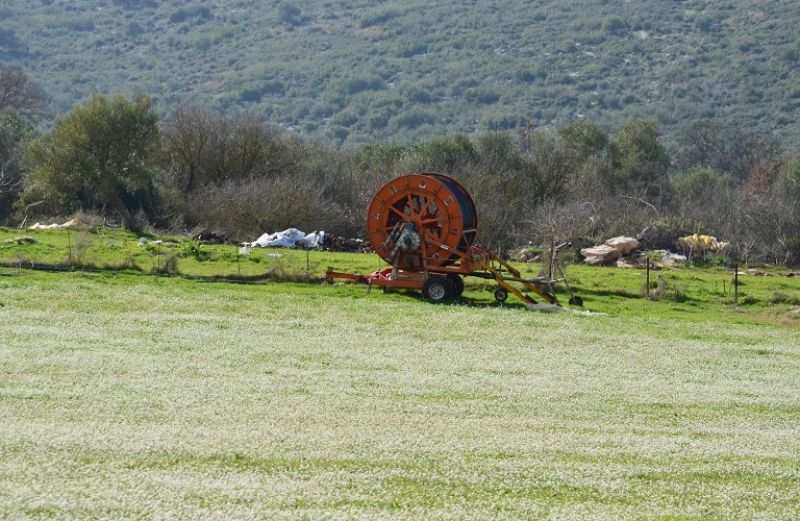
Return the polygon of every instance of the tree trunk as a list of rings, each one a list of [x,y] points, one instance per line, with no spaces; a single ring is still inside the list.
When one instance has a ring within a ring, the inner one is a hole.
[[[130,212],[124,202],[114,190],[106,190],[106,199],[120,215],[122,229],[133,231],[138,231],[132,221]]]

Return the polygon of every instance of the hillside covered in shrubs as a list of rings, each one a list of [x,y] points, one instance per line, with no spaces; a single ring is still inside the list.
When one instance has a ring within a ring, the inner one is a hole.
[[[97,93],[149,94],[162,117],[180,103],[201,105],[226,114],[247,111],[309,138],[322,138],[334,143],[415,142],[451,134],[511,130],[528,123],[554,129],[582,117],[609,132],[640,116],[655,119],[668,139],[689,121],[713,118],[728,127],[775,133],[787,144],[800,143],[800,131],[796,124],[800,101],[800,10],[795,2],[618,0],[466,1],[332,0],[282,1],[36,0],[29,2],[0,2],[0,61],[22,66],[47,94],[50,115],[65,112]]]

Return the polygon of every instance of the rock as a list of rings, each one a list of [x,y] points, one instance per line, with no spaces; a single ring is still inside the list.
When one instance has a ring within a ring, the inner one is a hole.
[[[581,249],[580,253],[585,257],[584,262],[591,265],[597,265],[608,264],[620,257],[620,251],[613,247],[606,245],[601,245],[593,247]]]
[[[148,240],[144,237],[140,237],[140,238],[138,241],[138,246],[141,247],[147,244]]]
[[[633,256],[618,259],[616,265],[621,268],[634,269],[645,269],[647,265],[647,257],[644,255]],[[650,260],[650,270],[659,270],[663,267],[658,263],[652,260]]]
[[[629,259],[625,259],[621,258],[616,261],[616,266],[620,268],[633,269],[637,269],[641,267],[635,260]]]
[[[790,277],[796,277],[800,276],[800,272],[789,272],[787,276]]]
[[[800,308],[796,308],[789,311],[789,313],[796,314],[796,315],[800,315]]]
[[[667,250],[655,250],[650,253],[651,257],[659,259],[658,262],[661,266],[668,267],[673,267],[677,265],[686,263],[688,258],[684,255],[673,253]]]
[[[639,242],[635,238],[623,236],[620,236],[611,238],[605,241],[605,245],[609,246],[619,251],[622,256],[627,255],[638,248]]]
[[[38,242],[37,239],[31,236],[20,236],[15,238],[14,237],[13,242],[20,245],[27,244],[34,244]]]
[[[747,270],[747,275],[754,276],[769,276],[769,273],[753,268]]]

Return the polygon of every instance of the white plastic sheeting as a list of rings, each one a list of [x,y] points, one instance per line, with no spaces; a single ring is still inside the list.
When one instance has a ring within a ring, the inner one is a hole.
[[[270,234],[266,233],[262,235],[255,241],[251,243],[245,243],[244,247],[282,247],[293,248],[298,246],[305,248],[318,248],[323,246],[325,231],[316,231],[308,234],[295,228],[288,229]]]
[[[76,219],[72,219],[62,224],[55,223],[47,225],[39,223],[38,222],[33,225],[29,226],[28,229],[52,229],[69,228],[77,226],[80,222]]]

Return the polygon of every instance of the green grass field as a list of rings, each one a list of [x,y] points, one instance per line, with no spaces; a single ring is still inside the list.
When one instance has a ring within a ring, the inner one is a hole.
[[[568,274],[594,314],[540,314],[493,302],[485,285],[468,285],[465,304],[430,306],[413,293],[367,293],[362,286],[294,282],[226,283],[147,274],[151,255],[136,245],[136,237],[110,232],[92,242],[100,264],[121,263],[136,252],[144,270],[50,273],[25,269],[25,262],[64,262],[63,231],[37,232],[37,245],[5,243],[17,230],[0,232],[0,305],[0,518],[351,519],[798,519],[800,511],[800,322],[790,310],[800,293],[800,280],[779,275],[742,278],[750,306],[732,306],[721,282],[730,280],[730,271],[686,269],[660,272],[676,290],[658,302],[640,298],[642,273],[630,270],[569,267]],[[277,269],[288,276],[305,270],[305,253],[259,249],[238,264],[254,275]],[[182,274],[215,275],[237,272],[233,246],[203,246],[208,258],[181,257],[177,265]],[[330,264],[341,270],[366,271],[377,268],[376,256],[311,252],[308,265],[315,274]]]

